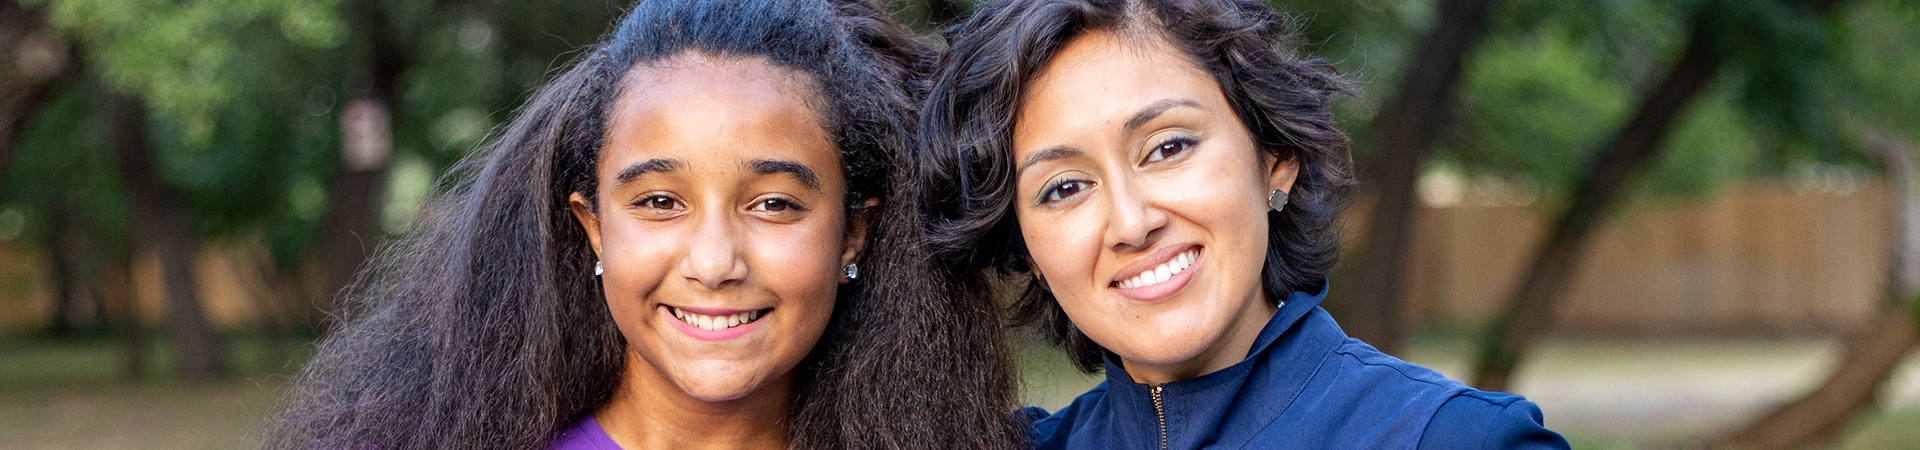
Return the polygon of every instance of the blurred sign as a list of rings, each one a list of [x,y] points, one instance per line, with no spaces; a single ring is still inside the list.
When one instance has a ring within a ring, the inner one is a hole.
[[[349,102],[342,112],[341,121],[343,162],[350,171],[362,172],[378,170],[383,167],[392,151],[391,119],[387,105],[382,100],[372,96],[358,96]]]

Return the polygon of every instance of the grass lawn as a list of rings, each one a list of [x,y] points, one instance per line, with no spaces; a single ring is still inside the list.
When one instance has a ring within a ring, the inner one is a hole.
[[[304,360],[308,348],[304,342],[285,345],[279,361],[263,360],[263,343],[248,336],[231,336],[224,339],[231,380],[189,383],[170,378],[169,352],[154,339],[147,355],[149,377],[136,380],[127,378],[119,343],[106,338],[46,339],[15,339],[0,341],[0,449],[226,449],[258,447],[257,441],[249,441],[259,422],[270,412],[288,373],[297,369],[294,360]]]
[[[287,344],[280,360],[268,361],[261,341],[248,336],[230,336],[225,340],[235,378],[217,382],[187,383],[167,378],[166,350],[157,344],[149,353],[149,378],[126,380],[117,342],[102,338],[59,340],[13,338],[0,341],[0,449],[222,449],[258,447],[252,435],[273,406],[289,374],[308,349],[305,343]],[[1736,424],[1818,382],[1835,356],[1832,344],[1824,341],[1722,341],[1628,342],[1557,340],[1548,342],[1520,375],[1517,391],[1541,404],[1549,424],[1581,449],[1652,448],[1684,447],[1693,439]],[[1838,444],[1843,449],[1920,449],[1920,358],[1909,361],[1889,386],[1885,409],[1868,415]],[[1023,401],[1055,410],[1102,378],[1074,371],[1056,351],[1023,344],[1017,357],[1024,368]],[[1413,342],[1408,359],[1460,378],[1469,356],[1464,339],[1427,336]]]

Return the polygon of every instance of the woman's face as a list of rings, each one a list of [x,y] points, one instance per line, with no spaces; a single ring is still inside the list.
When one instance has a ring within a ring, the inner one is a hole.
[[[1262,156],[1211,75],[1160,39],[1095,31],[1069,41],[1025,89],[1013,132],[1013,162],[1016,166],[1015,210],[1032,264],[1074,324],[1096,342],[1119,355],[1136,381],[1162,383],[1201,375],[1239,362],[1274,309],[1262,294],[1261,273],[1268,242],[1266,195],[1272,190],[1290,188],[1297,165]]]
[[[629,365],[644,361],[643,378],[664,379],[692,398],[712,402],[740,399],[783,380],[814,346],[828,323],[843,266],[853,262],[864,238],[847,227],[844,200],[846,181],[835,146],[810,104],[814,89],[798,75],[757,58],[711,57],[688,53],[662,63],[632,68],[612,109],[596,174],[601,194],[594,200],[574,193],[573,206],[605,268],[601,279],[608,308],[630,347]],[[598,201],[597,213],[587,210],[588,201]]]

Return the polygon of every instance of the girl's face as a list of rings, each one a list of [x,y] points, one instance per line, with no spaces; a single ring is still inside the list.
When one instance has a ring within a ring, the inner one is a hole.
[[[649,380],[663,380],[696,400],[718,402],[739,399],[772,386],[784,392],[790,371],[809,353],[827,325],[844,265],[853,263],[864,241],[860,227],[848,228],[844,200],[847,187],[837,148],[810,105],[814,89],[798,75],[757,58],[712,57],[689,54],[630,70],[612,110],[596,173],[601,194],[594,200],[575,193],[571,203],[605,269],[601,281],[608,307],[629,346],[628,373]],[[597,200],[597,214],[587,207]]]
[[[1156,384],[1199,376],[1239,362],[1274,309],[1262,293],[1261,273],[1268,242],[1266,195],[1273,189],[1290,189],[1296,170],[1293,161],[1277,162],[1257,150],[1247,128],[1239,121],[1213,77],[1161,39],[1095,31],[1069,41],[1027,87],[1016,115],[1012,146],[1016,175],[1015,210],[1032,264],[1074,324],[1096,342],[1119,355],[1134,380]]]

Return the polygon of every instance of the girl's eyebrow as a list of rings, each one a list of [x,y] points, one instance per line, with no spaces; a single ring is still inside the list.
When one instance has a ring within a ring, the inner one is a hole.
[[[652,173],[667,173],[680,170],[686,166],[685,162],[677,159],[665,158],[654,158],[638,162],[628,166],[619,172],[613,184],[614,189],[633,181],[644,175]]]
[[[811,168],[803,163],[797,161],[772,159],[755,159],[745,164],[757,175],[783,174],[788,176],[811,190],[820,191],[820,183],[819,178]]]

